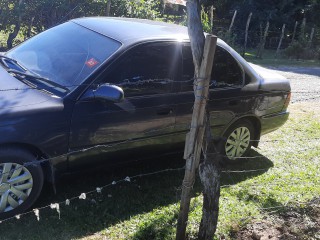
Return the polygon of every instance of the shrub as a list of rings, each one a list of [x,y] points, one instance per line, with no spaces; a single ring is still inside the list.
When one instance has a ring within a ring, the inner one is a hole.
[[[287,57],[297,59],[319,59],[320,57],[320,48],[312,48],[308,47],[305,41],[295,41],[289,45],[284,51],[284,53]]]

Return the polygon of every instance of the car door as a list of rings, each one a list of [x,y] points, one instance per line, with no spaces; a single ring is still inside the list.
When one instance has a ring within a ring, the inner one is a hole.
[[[146,43],[132,48],[121,55],[92,86],[91,90],[104,83],[114,84],[122,88],[125,96],[124,101],[117,103],[94,99],[85,100],[81,97],[75,105],[72,121],[70,140],[70,150],[77,153],[69,155],[69,164],[71,168],[76,168],[86,164],[95,164],[99,162],[111,164],[116,164],[125,161],[148,157],[152,154],[166,153],[171,147],[171,136],[174,132],[175,118],[175,108],[174,101],[176,89],[175,82],[180,68],[180,46],[175,43]],[[76,152],[85,148],[86,151]]]
[[[241,90],[244,85],[244,71],[237,61],[233,58],[231,54],[221,47],[217,45],[212,71],[209,91],[210,95],[208,104],[208,108],[210,112],[210,122],[214,135],[220,135],[227,125],[235,119],[243,115],[250,110],[250,106],[247,101],[249,97]],[[189,45],[185,45],[182,50],[183,56],[183,74],[181,84],[181,88],[179,93],[181,101],[177,102],[176,123],[176,129],[182,133],[188,131],[191,120],[194,97],[193,86],[194,68],[191,50]],[[181,139],[185,138],[185,134],[181,134]]]

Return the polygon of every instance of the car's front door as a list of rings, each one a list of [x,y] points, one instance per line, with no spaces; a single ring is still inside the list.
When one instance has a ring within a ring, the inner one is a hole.
[[[147,43],[135,47],[122,54],[106,71],[102,78],[98,79],[91,88],[95,88],[101,83],[110,83],[118,86],[123,89],[125,97],[124,101],[117,103],[104,100],[90,99],[84,100],[80,99],[75,105],[72,123],[70,141],[70,150],[77,153],[69,155],[69,164],[71,168],[76,168],[85,164],[93,164],[94,160],[110,164],[116,164],[121,161],[126,161],[139,158],[148,157],[150,152],[155,153],[165,153],[171,146],[171,141],[175,123],[175,107],[174,103],[175,93],[175,83],[180,67],[180,46],[175,43]]]

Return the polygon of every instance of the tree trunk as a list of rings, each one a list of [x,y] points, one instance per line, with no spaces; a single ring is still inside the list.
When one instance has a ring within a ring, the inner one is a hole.
[[[200,240],[212,240],[216,231],[218,221],[219,209],[220,187],[221,169],[218,162],[221,155],[216,152],[215,154],[209,155],[205,158],[204,163],[200,163],[199,170],[200,177],[203,187],[203,202],[202,217],[199,229],[198,238]]]
[[[221,170],[220,162],[223,161],[223,157],[220,152],[221,149],[223,149],[223,141],[220,139],[212,140],[210,129],[210,125],[206,123],[206,144],[204,150],[204,161],[200,164],[199,168],[199,172],[200,178],[203,188],[203,200],[202,217],[199,229],[198,238],[200,240],[212,240],[216,231],[218,221],[219,209],[220,188]],[[209,123],[210,119],[209,113],[207,116],[207,123]]]
[[[213,62],[217,39],[218,38],[208,35],[205,42],[201,20],[200,10],[200,4],[198,0],[189,0],[187,3],[188,25],[188,29],[195,68],[195,86],[194,90],[195,94],[195,100],[193,110],[191,126],[190,132],[187,135],[184,157],[186,160],[186,165],[185,174],[182,185],[182,190],[180,208],[178,219],[176,237],[177,240],[184,240],[186,235],[186,230],[189,212],[191,191],[195,180],[195,172],[199,165],[201,150],[203,144],[206,121],[206,113],[205,109],[209,92],[209,85]]]
[[[277,49],[275,57],[277,58],[278,54],[279,54],[282,42],[284,36],[284,32],[285,30],[286,24],[283,24],[281,35],[279,43]]]
[[[203,33],[203,29],[201,19],[201,8],[200,4],[198,0],[191,0],[187,2],[187,11],[188,17],[187,21],[188,27],[188,32],[190,39],[191,47],[193,55],[193,60],[195,67],[195,77],[199,76],[199,72],[201,64],[203,53],[205,38]]]
[[[10,49],[13,47],[13,42],[16,37],[18,34],[20,30],[21,26],[22,17],[21,8],[22,3],[23,5],[24,0],[19,0],[18,7],[18,20],[15,25],[14,28],[13,32],[10,33],[7,40],[7,48]]]
[[[111,0],[108,0],[106,6],[106,16],[110,16],[111,2]]]
[[[25,39],[25,40],[31,37],[31,33],[33,25],[33,24],[35,17],[33,16],[30,21],[27,32]]]
[[[200,70],[197,70],[199,74],[195,81],[196,86],[195,89],[195,100],[193,110],[191,126],[194,126],[187,135],[184,158],[186,159],[186,165],[185,174],[182,185],[182,190],[180,208],[180,212],[178,218],[176,240],[184,240],[186,231],[189,211],[191,190],[195,180],[195,174],[199,164],[202,145],[205,128],[205,117],[206,113],[205,111],[209,90],[209,85],[213,62],[217,39],[218,38],[208,35],[206,40],[203,59]]]
[[[247,45],[248,33],[248,31],[252,15],[252,12],[251,12],[248,17],[246,25],[245,35],[245,39],[243,51],[243,58],[245,55]]]

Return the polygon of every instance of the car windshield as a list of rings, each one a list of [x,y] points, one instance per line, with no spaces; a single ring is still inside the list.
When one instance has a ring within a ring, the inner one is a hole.
[[[15,60],[20,64],[31,72],[67,88],[71,91],[80,84],[121,46],[121,43],[78,25],[72,22],[68,22],[48,30],[36,36],[7,52],[6,56]]]

